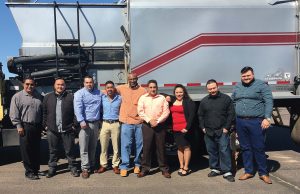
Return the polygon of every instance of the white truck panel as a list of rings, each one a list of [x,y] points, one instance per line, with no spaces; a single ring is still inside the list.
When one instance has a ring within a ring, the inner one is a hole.
[[[140,82],[145,83],[150,79],[156,78],[159,83],[204,83],[209,79],[214,78],[221,82],[239,82],[239,71],[244,66],[254,66],[256,77],[270,81],[291,81],[296,74],[297,64],[295,44],[297,43],[296,37],[297,27],[295,2],[273,6],[266,1],[167,1],[162,1],[131,1],[130,15],[131,49],[131,68],[140,75]],[[289,40],[280,40],[282,36],[287,36]],[[198,37],[198,41],[193,42],[188,40]],[[223,40],[214,42],[214,38]],[[254,39],[246,42],[245,39]],[[206,40],[207,36],[212,40]],[[231,37],[237,38],[231,41]],[[277,74],[284,76],[273,76]]]

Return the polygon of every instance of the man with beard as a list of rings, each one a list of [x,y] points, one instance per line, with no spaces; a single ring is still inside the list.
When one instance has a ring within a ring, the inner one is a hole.
[[[240,144],[245,172],[238,180],[246,180],[254,176],[254,158],[256,162],[258,170],[259,178],[268,184],[273,184],[268,174],[266,157],[265,152],[265,135],[266,129],[270,127],[273,104],[272,92],[269,86],[263,81],[254,78],[254,70],[250,67],[244,67],[241,71],[241,82],[236,85],[232,94],[232,98],[235,106],[236,117],[236,126],[238,137]]]

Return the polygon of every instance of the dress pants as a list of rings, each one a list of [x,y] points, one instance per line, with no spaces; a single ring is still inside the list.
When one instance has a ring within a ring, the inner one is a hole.
[[[253,157],[254,157],[258,167],[258,173],[260,176],[269,174],[268,173],[267,168],[267,162],[265,152],[265,131],[261,127],[262,118],[252,118],[248,119],[238,118],[236,120],[236,127],[239,141],[242,152],[243,163],[244,165],[245,173],[254,174],[254,162]]]
[[[151,168],[151,159],[153,148],[153,138],[156,146],[156,154],[159,167],[162,172],[164,172],[168,171],[168,166],[166,165],[165,150],[165,140],[166,132],[165,128],[161,125],[160,124],[156,127],[152,127],[147,123],[143,123],[142,127],[143,139],[143,146],[142,167],[142,171],[148,172]]]
[[[37,174],[40,168],[40,163],[39,165],[40,159],[40,151],[41,131],[41,125],[35,124],[22,123],[25,131],[24,136],[20,136],[19,141],[20,139],[20,149],[24,167],[25,169],[25,175],[28,175],[32,173]]]
[[[75,161],[76,163],[75,150],[75,145],[74,140],[75,142],[75,136],[73,131],[66,132],[62,133],[54,132],[50,130],[47,131],[47,136],[49,148],[49,161],[48,163],[49,169],[56,171],[57,163],[58,159],[59,147],[60,143],[63,143],[64,148],[66,157],[68,161],[70,170],[76,170]]]
[[[118,167],[120,162],[119,153],[120,125],[120,123],[118,122],[112,123],[108,123],[103,121],[101,130],[100,131],[100,140],[101,148],[100,161],[100,165],[106,168],[107,168],[107,159],[108,155],[107,153],[110,140],[111,139],[113,150],[112,167]]]
[[[215,170],[221,171],[222,173],[226,173],[231,172],[231,151],[229,141],[229,134],[227,133],[223,133],[219,136],[215,135],[213,136],[209,136],[205,134],[204,138],[208,154],[209,154],[209,163],[210,169]]]
[[[81,155],[81,169],[83,170],[87,170],[91,171],[94,170],[95,166],[95,157],[97,144],[98,140],[99,132],[99,121],[94,121],[96,122],[88,122],[88,128],[84,129],[81,129],[79,133],[80,157]]]

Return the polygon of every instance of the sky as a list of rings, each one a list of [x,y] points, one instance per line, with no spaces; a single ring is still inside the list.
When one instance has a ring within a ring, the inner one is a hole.
[[[5,2],[8,0],[0,0],[0,62],[2,62],[3,67],[2,67],[7,79],[10,77],[14,76],[14,74],[9,73],[7,69],[7,61],[8,57],[13,56],[15,57],[18,56],[18,51],[21,46],[22,42],[22,39],[11,13],[7,7],[6,8]],[[116,0],[56,0],[56,2],[61,3],[76,3],[76,1],[79,1],[79,3],[109,3],[118,1]],[[38,3],[52,2],[54,1],[44,0],[38,0]],[[37,0],[32,0],[33,2]]]

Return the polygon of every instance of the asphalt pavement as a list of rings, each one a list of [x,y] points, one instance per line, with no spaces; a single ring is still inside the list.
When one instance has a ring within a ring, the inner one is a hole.
[[[125,178],[115,174],[110,170],[102,174],[92,174],[89,179],[82,179],[81,177],[73,178],[66,169],[67,165],[66,160],[62,159],[59,162],[59,168],[58,175],[51,178],[41,177],[41,179],[36,181],[27,180],[24,176],[24,170],[20,158],[19,147],[0,148],[0,194],[21,193],[70,193],[74,194],[79,193],[107,193],[111,194],[116,193],[180,193],[266,193],[279,193],[281,194],[300,193],[300,147],[295,145],[290,138],[289,129],[281,127],[273,127],[268,130],[266,142],[268,158],[268,163],[273,184],[269,185],[262,182],[257,175],[253,178],[245,181],[241,181],[237,180],[239,176],[244,172],[240,161],[239,168],[236,174],[236,182],[232,183],[228,182],[221,176],[210,178],[206,176],[209,172],[207,155],[200,155],[192,159],[191,168],[193,173],[188,176],[184,177],[177,175],[178,163],[176,157],[169,157],[168,161],[171,167],[172,175],[172,179],[167,179],[162,176],[158,169],[154,168],[151,174],[143,178],[137,178],[135,174],[131,173]],[[41,168],[42,172],[47,170],[47,154],[45,150],[43,152],[44,157],[42,163]]]

